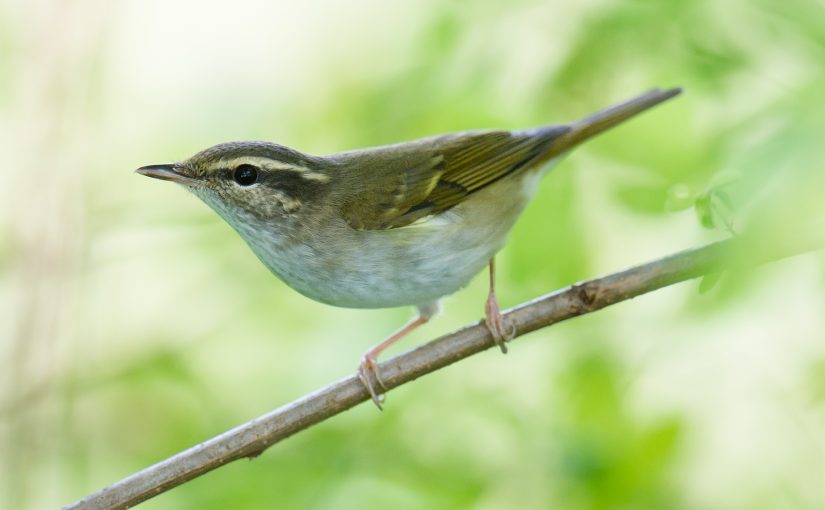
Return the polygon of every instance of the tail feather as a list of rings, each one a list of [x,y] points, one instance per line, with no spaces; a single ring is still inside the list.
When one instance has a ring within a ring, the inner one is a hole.
[[[579,144],[621,123],[654,106],[678,95],[682,92],[682,88],[673,88],[666,90],[654,89],[628,101],[608,107],[584,118],[568,125],[569,130],[556,138],[549,144],[545,152],[539,159],[547,161],[568,151]]]

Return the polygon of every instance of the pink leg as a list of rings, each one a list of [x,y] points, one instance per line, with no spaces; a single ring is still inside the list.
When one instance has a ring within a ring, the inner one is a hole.
[[[500,308],[495,294],[494,275],[494,258],[491,258],[489,265],[489,291],[485,307],[485,322],[492,335],[495,342],[500,348],[503,353],[507,354],[507,347],[505,342],[513,338],[516,332],[515,327],[511,325],[508,328],[505,323],[504,318],[501,314]]]
[[[373,347],[364,354],[358,368],[358,376],[367,389],[373,401],[378,408],[382,410],[383,395],[376,390],[376,385],[382,393],[387,389],[377,372],[377,358],[381,353],[406,335],[420,326],[428,322],[437,311],[437,304],[422,306],[418,307],[418,316],[409,322],[386,339]]]

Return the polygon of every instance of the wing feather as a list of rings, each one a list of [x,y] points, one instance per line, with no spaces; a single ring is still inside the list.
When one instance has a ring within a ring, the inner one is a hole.
[[[370,184],[359,196],[343,206],[343,213],[352,228],[371,230],[397,228],[410,224],[423,217],[445,211],[455,206],[472,193],[536,161],[554,139],[568,131],[567,127],[553,127],[524,132],[495,131],[466,133],[430,139],[428,143],[392,146],[383,149],[388,152],[374,154],[373,165],[380,165],[369,178]]]
[[[373,230],[403,227],[421,218],[448,210],[473,193],[511,174],[543,163],[569,150],[580,143],[680,93],[680,88],[664,90],[655,89],[629,100],[604,109],[569,125],[551,126],[516,132],[502,131],[469,132],[446,135],[407,143],[336,155],[333,162],[354,175],[348,181],[352,187],[344,189],[341,211],[352,228]]]

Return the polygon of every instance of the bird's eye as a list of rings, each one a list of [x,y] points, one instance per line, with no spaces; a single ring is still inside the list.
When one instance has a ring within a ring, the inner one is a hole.
[[[248,164],[242,164],[235,169],[233,175],[235,182],[242,186],[249,186],[257,182],[258,174],[258,170],[255,166]]]

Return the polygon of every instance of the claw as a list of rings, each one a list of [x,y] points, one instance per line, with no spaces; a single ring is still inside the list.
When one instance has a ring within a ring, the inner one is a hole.
[[[485,323],[492,336],[495,343],[501,350],[504,355],[508,352],[506,342],[512,339],[516,336],[516,327],[512,323],[507,325],[503,316],[502,316],[495,292],[495,270],[494,257],[489,260],[489,291],[485,307]]]
[[[514,338],[516,334],[516,327],[512,324],[507,324],[501,312],[496,298],[495,293],[491,292],[485,304],[485,323],[492,336],[494,341],[505,355],[508,351],[505,341],[506,342]]]
[[[368,355],[365,355],[358,367],[358,374],[359,378],[366,388],[369,393],[372,400],[379,410],[383,410],[382,405],[385,399],[384,393],[388,390],[378,374],[376,360]],[[376,391],[376,385],[380,391]]]

